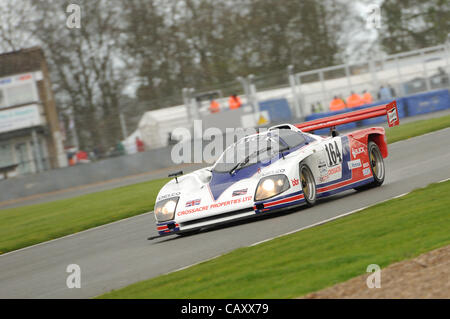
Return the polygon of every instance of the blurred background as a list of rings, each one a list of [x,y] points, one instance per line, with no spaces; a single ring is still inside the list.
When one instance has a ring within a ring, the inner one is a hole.
[[[194,120],[201,119],[204,127],[252,127],[308,120],[351,109],[371,106],[397,99],[402,118],[448,107],[450,60],[450,2],[446,0],[365,1],[323,0],[133,0],[57,1],[0,0],[0,179],[15,178],[72,166],[92,165],[70,175],[45,175],[61,182],[41,189],[49,191],[66,186],[73,186],[170,166],[170,146],[187,137],[170,134],[176,126],[191,129]],[[112,159],[117,161],[95,166],[91,164]],[[76,18],[77,11],[70,4],[78,5],[80,16]],[[424,109],[424,101],[430,105]]]

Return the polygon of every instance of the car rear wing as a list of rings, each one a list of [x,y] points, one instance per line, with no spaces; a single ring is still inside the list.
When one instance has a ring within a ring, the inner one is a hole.
[[[399,125],[399,119],[397,105],[395,100],[389,104],[372,107],[356,111],[340,114],[306,122],[299,124],[295,124],[295,126],[304,132],[308,132],[330,127],[334,127],[340,125],[348,123],[362,120],[386,115],[389,127]]]

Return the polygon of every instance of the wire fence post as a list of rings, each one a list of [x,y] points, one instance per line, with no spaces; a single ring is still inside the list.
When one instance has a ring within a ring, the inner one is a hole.
[[[189,103],[191,111],[192,116],[194,120],[200,118],[199,113],[197,101],[195,98],[195,90],[194,88],[190,88],[189,90],[188,88],[188,95]]]
[[[376,62],[374,58],[374,55],[372,54],[369,61],[369,69],[371,74],[372,84],[375,89],[374,93],[379,86],[379,83],[378,78],[376,74],[375,65]]]
[[[345,66],[345,71],[347,82],[349,92],[353,91],[352,84],[350,76],[350,72],[349,65],[346,61]]]
[[[405,88],[403,84],[403,79],[399,63],[398,58],[399,57],[395,56],[395,62],[397,71],[398,81],[400,84],[400,92],[399,97],[404,97],[402,96],[406,95]]]
[[[297,89],[295,77],[294,72],[294,66],[289,64],[288,69],[288,74],[289,82],[291,87],[293,98],[293,104],[295,115],[297,118],[301,118],[302,114],[300,107],[299,98],[297,93]]]
[[[444,75],[445,76],[447,77],[447,87],[450,87],[450,64],[449,60],[450,56],[450,34],[449,32],[447,39],[447,40],[444,44],[444,52],[446,63],[446,71]],[[445,82],[445,79],[444,80]]]
[[[300,109],[300,114],[305,118],[307,114],[305,107],[305,101],[303,93],[302,95],[301,84],[302,84],[301,79],[301,74],[299,73],[297,74],[295,74],[294,77],[295,83],[298,89],[297,92],[298,92],[298,96]]]
[[[183,103],[186,109],[188,120],[190,123],[192,120],[192,113],[189,100],[189,92],[188,88],[184,88],[183,87],[182,92]]]
[[[247,103],[253,107],[251,100],[249,89],[249,87],[248,83],[246,79],[240,76],[235,79],[242,85],[242,86],[244,90],[245,98],[246,96]]]
[[[420,55],[422,59],[422,62],[424,74],[426,86],[427,91],[430,91],[431,89],[430,80],[428,76],[426,61],[424,56],[424,52],[422,51],[421,50]]]
[[[320,70],[319,74],[319,78],[321,86],[321,90],[322,94],[321,93],[322,99],[322,106],[323,108],[326,104],[325,102],[326,100],[326,95],[327,93],[325,88],[324,77],[323,70]]]
[[[251,74],[249,75],[248,76],[249,90],[251,98],[251,101],[255,116],[256,115],[258,115],[260,111],[259,108],[259,106],[256,94],[256,88],[254,82],[254,77],[256,77],[252,74]]]

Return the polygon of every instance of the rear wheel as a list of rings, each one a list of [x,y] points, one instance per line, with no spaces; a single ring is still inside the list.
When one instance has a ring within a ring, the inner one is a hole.
[[[309,167],[305,164],[300,164],[300,169],[299,167],[300,175],[300,181],[304,196],[307,206],[311,206],[315,205],[317,192],[316,191],[316,185],[314,177]]]
[[[375,142],[370,141],[368,144],[368,149],[370,169],[371,169],[373,175],[374,181],[369,184],[354,189],[361,190],[380,186],[383,184],[385,177],[385,168],[384,161],[383,157],[379,148]]]

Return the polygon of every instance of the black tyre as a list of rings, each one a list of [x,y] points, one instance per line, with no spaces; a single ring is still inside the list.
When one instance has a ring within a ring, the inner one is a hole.
[[[369,141],[367,149],[368,149],[369,159],[370,168],[372,172],[374,180],[372,183],[360,187],[354,188],[357,190],[363,190],[371,188],[380,186],[383,184],[385,177],[385,166],[383,157],[379,148],[375,142]]]
[[[312,206],[315,204],[316,200],[317,193],[316,189],[316,185],[314,177],[309,167],[305,164],[300,164],[299,171],[301,187],[305,198],[305,201],[308,206]]]

